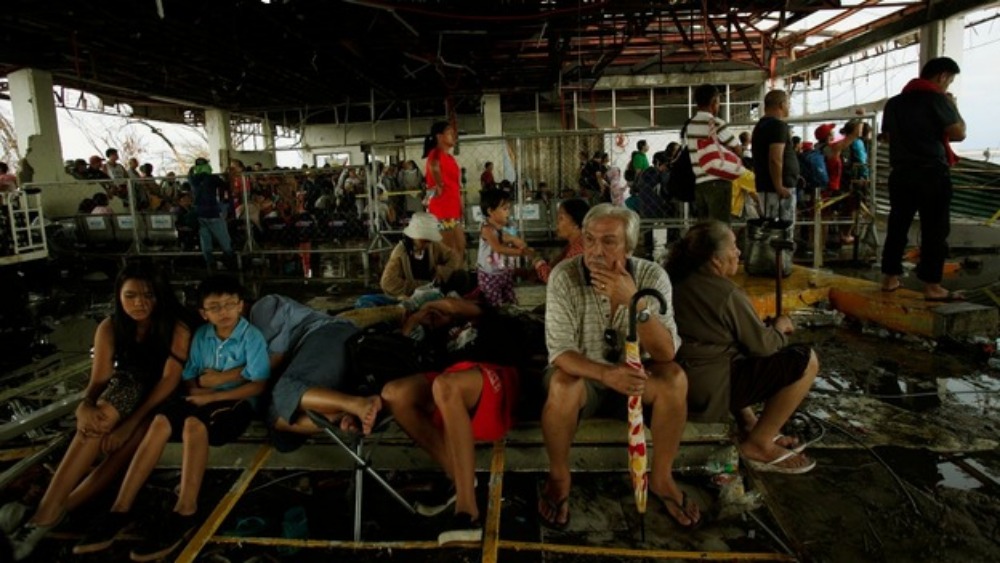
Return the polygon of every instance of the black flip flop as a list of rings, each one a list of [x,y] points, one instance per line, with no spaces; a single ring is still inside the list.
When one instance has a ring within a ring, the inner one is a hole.
[[[540,523],[548,528],[560,531],[565,530],[569,525],[571,518],[571,514],[568,509],[569,495],[558,501],[553,501],[542,493],[539,498],[553,514],[553,517],[550,521],[540,510],[538,513]],[[566,518],[566,522],[560,522],[556,520],[565,505],[567,507]]]
[[[703,519],[701,514],[699,513],[697,520],[689,513],[690,500],[686,492],[682,492],[682,498],[681,503],[666,495],[652,494],[656,498],[662,503],[667,514],[682,528],[688,530],[692,530],[698,527],[701,523]],[[691,523],[687,525],[681,523],[670,509],[671,505],[680,510],[683,515],[689,519]]]

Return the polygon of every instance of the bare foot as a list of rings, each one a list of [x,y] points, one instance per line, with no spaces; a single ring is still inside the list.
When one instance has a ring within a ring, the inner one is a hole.
[[[362,429],[362,433],[366,435],[370,434],[375,424],[378,414],[382,407],[382,399],[377,395],[373,395],[362,399],[362,407],[352,413],[357,415],[361,422]]]
[[[898,276],[885,276],[882,281],[881,287],[882,291],[889,292],[895,291],[900,288],[902,284]]]

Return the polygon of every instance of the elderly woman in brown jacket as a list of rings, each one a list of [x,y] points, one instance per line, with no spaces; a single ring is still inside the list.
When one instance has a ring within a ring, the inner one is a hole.
[[[688,419],[705,422],[725,420],[734,415],[742,435],[738,448],[743,461],[759,471],[787,473],[804,473],[815,467],[815,462],[801,452],[804,446],[778,432],[809,391],[819,366],[815,352],[805,345],[789,345],[788,337],[795,329],[788,316],[780,316],[766,326],[756,314],[746,293],[730,279],[738,270],[740,253],[732,229],[720,221],[707,221],[694,226],[671,249],[666,266],[673,288],[674,317],[683,343],[676,356],[688,376]],[[759,419],[753,412],[752,404],[765,403]]]
[[[385,267],[380,282],[381,289],[388,295],[398,298],[409,298],[418,287],[432,283],[440,285],[443,293],[453,289],[462,292],[467,284],[468,275],[463,269],[463,257],[458,255],[451,249],[440,242],[442,238],[438,228],[438,221],[432,214],[420,212],[413,215],[408,226],[403,230],[404,238],[393,250]]]

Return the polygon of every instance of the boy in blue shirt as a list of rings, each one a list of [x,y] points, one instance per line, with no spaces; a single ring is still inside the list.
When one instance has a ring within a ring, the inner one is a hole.
[[[266,341],[261,332],[243,317],[243,288],[236,279],[226,276],[213,276],[199,284],[200,314],[207,322],[193,334],[188,360],[182,374],[187,394],[165,406],[152,422],[132,461],[118,496],[109,514],[94,526],[74,549],[74,553],[91,553],[109,547],[116,536],[130,521],[128,513],[137,494],[157,463],[168,441],[183,441],[182,473],[178,499],[170,515],[130,552],[132,561],[156,561],[166,556],[185,540],[198,524],[197,499],[208,461],[209,446],[223,445],[238,438],[256,415],[256,397],[265,390],[270,371]]]

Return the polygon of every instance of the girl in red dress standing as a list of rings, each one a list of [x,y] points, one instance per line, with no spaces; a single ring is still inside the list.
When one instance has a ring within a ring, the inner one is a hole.
[[[457,139],[457,132],[449,122],[434,122],[429,135],[425,138],[423,156],[427,161],[425,176],[429,199],[428,211],[439,219],[443,243],[453,249],[465,261],[466,240],[462,223],[462,207],[460,191],[460,170],[455,158],[448,152],[455,146]]]

